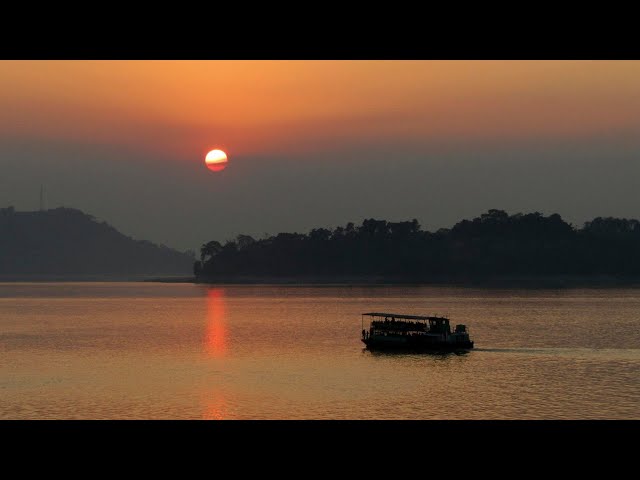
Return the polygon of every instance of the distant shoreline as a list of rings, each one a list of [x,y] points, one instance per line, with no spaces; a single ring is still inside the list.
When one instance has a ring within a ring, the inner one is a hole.
[[[195,282],[194,277],[180,276],[154,276],[147,274],[133,274],[129,275],[123,274],[0,274],[0,283],[25,282],[156,282],[179,283]]]
[[[442,286],[484,288],[551,288],[608,287],[640,287],[640,276],[592,275],[538,275],[476,277],[466,276],[435,276],[419,279],[407,279],[373,276],[296,276],[286,277],[264,276],[223,276],[205,279],[189,276],[111,275],[24,275],[0,274],[0,283],[23,282],[137,282],[160,283],[186,283],[206,285],[297,285],[324,286],[374,285],[413,286]]]
[[[516,287],[547,288],[595,287],[640,286],[640,276],[592,275],[581,276],[577,275],[505,275],[503,276],[433,276],[425,278],[414,279],[373,276],[300,276],[285,277],[265,276],[222,276],[214,278],[194,279],[194,283],[203,284],[219,284],[262,285],[268,284],[283,285],[427,285],[500,288]]]

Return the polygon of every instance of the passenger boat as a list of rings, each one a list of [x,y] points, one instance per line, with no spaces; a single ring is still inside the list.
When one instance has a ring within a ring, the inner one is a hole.
[[[362,314],[362,341],[368,349],[439,350],[464,350],[473,348],[474,343],[470,338],[466,325],[460,324],[456,325],[454,331],[451,331],[449,319],[445,317],[433,316],[401,315],[402,314],[372,312]],[[365,316],[371,317],[369,330],[365,330],[364,321]]]

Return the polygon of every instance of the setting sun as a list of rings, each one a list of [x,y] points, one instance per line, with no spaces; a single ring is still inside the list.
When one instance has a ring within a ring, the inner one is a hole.
[[[226,154],[222,150],[216,149],[212,150],[206,155],[205,162],[208,168],[213,171],[220,171],[224,169],[227,165],[228,160]]]

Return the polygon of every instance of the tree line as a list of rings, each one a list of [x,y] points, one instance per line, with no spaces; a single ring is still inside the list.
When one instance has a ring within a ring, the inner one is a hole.
[[[563,274],[577,275],[598,274],[630,275],[640,273],[640,220],[598,217],[577,228],[566,222],[557,214],[545,216],[539,212],[509,215],[503,210],[492,209],[476,218],[460,221],[451,228],[431,232],[422,229],[417,220],[394,222],[366,218],[359,227],[352,223],[332,229],[316,228],[307,233],[282,233],[257,240],[248,235],[241,235],[223,244],[214,240],[201,246],[200,260],[195,262],[194,273],[201,280],[243,275],[272,277],[287,276],[374,276],[418,281],[435,275],[538,275]]]

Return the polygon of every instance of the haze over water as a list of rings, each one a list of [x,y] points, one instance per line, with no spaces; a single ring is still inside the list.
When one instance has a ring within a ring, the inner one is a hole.
[[[640,290],[630,288],[590,289],[482,289],[422,286],[211,286],[184,284],[130,283],[0,283],[0,417],[6,419],[140,418],[219,419],[640,419],[640,331],[636,325],[640,308]],[[449,315],[452,324],[467,323],[477,348],[466,354],[375,354],[364,350],[360,338],[362,311]]]

